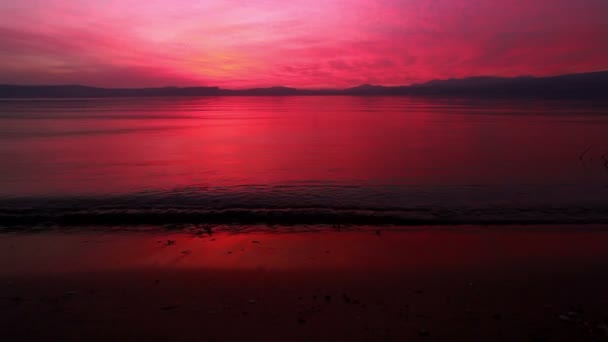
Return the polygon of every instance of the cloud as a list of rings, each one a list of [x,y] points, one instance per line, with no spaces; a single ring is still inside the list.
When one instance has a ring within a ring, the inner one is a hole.
[[[291,1],[265,0],[244,2],[232,0],[197,1],[193,0],[107,1],[30,0],[0,3],[0,16],[4,19],[0,26],[0,83],[79,83],[107,86],[135,86],[213,84],[230,87],[285,85],[303,87],[338,87],[353,86],[359,83],[402,84],[439,78],[490,75],[510,76],[524,74],[545,75],[608,69],[608,28],[602,15],[608,12],[608,2],[601,0],[568,1],[564,0],[399,0],[366,1],[362,0]]]

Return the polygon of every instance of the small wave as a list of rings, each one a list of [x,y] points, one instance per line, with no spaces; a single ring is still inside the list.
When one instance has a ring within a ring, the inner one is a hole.
[[[542,224],[608,224],[608,210],[602,210],[558,208],[545,209],[529,208],[508,209],[492,208],[429,208],[392,210],[358,210],[338,208],[239,208],[207,209],[170,207],[160,208],[106,208],[84,209],[56,208],[24,208],[20,209],[10,208],[0,209],[0,226],[6,228],[26,227],[89,226],[131,226],[154,225],[161,226],[207,224],[238,225],[264,224],[269,225],[321,225],[325,224],[354,226],[385,225],[414,226],[419,225],[508,225],[519,224],[523,225]]]
[[[604,193],[596,191],[596,196],[557,196],[575,189],[571,187],[555,190],[529,188],[523,193],[483,187],[467,188],[422,188],[408,187],[323,185],[310,183],[275,186],[250,184],[238,186],[210,187],[195,186],[182,188],[151,189],[137,193],[73,195],[66,196],[58,195],[23,197],[0,197],[0,228],[15,229],[58,227],[104,227],[183,226],[203,224],[230,225],[283,225],[287,226],[306,225],[374,226],[485,225],[596,224],[608,224],[608,207],[602,197]],[[538,198],[539,193],[548,194]]]

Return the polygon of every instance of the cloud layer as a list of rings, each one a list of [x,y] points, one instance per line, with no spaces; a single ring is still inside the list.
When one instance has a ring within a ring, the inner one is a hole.
[[[146,1],[128,0],[43,0],[7,1],[0,4],[0,83],[39,84],[73,83],[115,87],[213,85],[234,88],[281,85],[311,88],[346,87],[366,83],[390,85],[407,84],[438,78],[463,77],[477,75],[546,75],[608,69],[608,27],[605,23],[608,2],[604,0],[374,0],[290,0],[259,0],[255,1],[219,0],[150,0]]]

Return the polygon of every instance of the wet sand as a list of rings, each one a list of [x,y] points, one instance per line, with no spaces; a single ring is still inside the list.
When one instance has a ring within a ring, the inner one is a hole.
[[[371,228],[341,231],[330,229],[313,232],[255,231],[247,233],[172,233],[164,231],[138,232],[86,232],[3,233],[0,237],[0,333],[4,341],[72,340],[227,341],[243,340],[278,341],[346,340],[359,341],[604,341],[608,337],[608,227],[583,227],[479,227],[384,229]]]

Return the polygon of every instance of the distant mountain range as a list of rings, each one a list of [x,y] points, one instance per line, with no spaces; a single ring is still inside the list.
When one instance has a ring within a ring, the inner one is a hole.
[[[474,77],[459,79],[438,80],[406,86],[389,86],[365,85],[344,89],[332,89],[314,90],[283,87],[257,88],[237,90],[225,89],[217,87],[173,87],[151,88],[101,88],[77,85],[46,85],[42,86],[0,85],[0,98],[77,98],[100,97],[150,97],[173,96],[294,96],[317,95],[344,95],[373,96],[392,95],[423,96],[496,97],[562,98],[581,98],[608,99],[608,71],[545,77]]]

